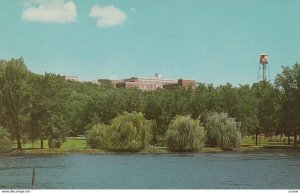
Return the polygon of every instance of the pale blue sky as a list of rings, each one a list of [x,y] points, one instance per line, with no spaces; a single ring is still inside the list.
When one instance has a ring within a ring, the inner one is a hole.
[[[257,80],[259,54],[266,51],[269,55],[269,67],[272,80],[281,70],[281,66],[292,66],[296,61],[300,62],[300,0],[294,0],[151,0],[74,0],[70,1],[56,0],[0,0],[0,58],[8,59],[22,56],[30,70],[36,73],[52,72],[63,75],[75,75],[82,80],[92,80],[102,78],[127,78],[133,76],[140,76],[153,77],[155,73],[162,73],[164,78],[172,79],[183,78],[194,79],[199,82],[219,84],[231,83],[235,85],[242,84],[251,84]],[[94,5],[95,11],[91,11]]]

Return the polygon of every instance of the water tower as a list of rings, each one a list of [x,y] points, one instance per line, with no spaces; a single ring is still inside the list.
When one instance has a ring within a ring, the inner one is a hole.
[[[259,66],[258,75],[258,81],[261,80],[261,77],[263,81],[266,81],[267,79],[267,75],[266,71],[267,69],[266,67],[268,63],[268,54],[264,53],[260,54]],[[269,68],[268,69],[268,79],[270,79],[270,75]],[[262,67],[262,75],[261,72],[261,65]]]

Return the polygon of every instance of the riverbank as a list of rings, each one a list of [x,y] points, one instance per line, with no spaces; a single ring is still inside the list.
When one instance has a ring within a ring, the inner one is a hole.
[[[23,149],[19,150],[15,147],[9,154],[13,155],[26,154],[30,155],[47,154],[88,154],[95,154],[112,153],[116,152],[109,152],[104,150],[96,149],[92,149],[88,147],[84,138],[85,137],[68,137],[66,141],[62,145],[60,148],[49,148],[47,144],[48,144],[47,140],[44,141],[44,149],[40,149],[40,142],[38,141],[34,143],[30,144],[30,143],[23,144]],[[262,149],[299,149],[300,151],[300,146],[296,146],[279,143],[268,143],[264,142],[264,143],[257,146],[252,143],[251,139],[244,139],[242,146],[238,149],[232,150],[238,152],[245,152],[254,151]],[[142,154],[164,154],[171,153],[167,147],[159,146],[149,146],[141,151],[135,153]],[[226,151],[221,149],[216,147],[216,148],[205,147],[198,153],[216,153]]]
[[[15,149],[13,150],[8,154],[13,155],[20,155],[24,154],[29,155],[48,155],[46,154],[53,155],[75,154],[95,154],[116,153],[120,153],[118,152],[111,152],[98,149],[69,149],[69,150],[57,148],[49,149],[50,148],[45,149],[31,148],[26,148],[21,150]],[[284,145],[263,145],[259,146],[251,145],[252,146],[246,145],[248,146],[243,146],[238,149],[233,150],[231,151],[238,152],[248,152],[266,149],[264,150],[273,149],[299,149],[300,151],[300,146]],[[169,151],[166,147],[157,147],[151,146],[153,147],[148,147],[143,150],[139,152],[136,152],[136,154],[163,154],[174,153]],[[223,150],[217,147],[214,148],[206,147],[200,151],[196,153],[216,153],[228,151],[229,150]]]
[[[22,150],[17,149],[13,149],[9,154],[13,155],[26,154],[30,155],[47,154],[84,154],[100,154],[105,152],[105,151],[97,149],[82,149],[74,150],[76,149],[70,150],[66,150],[57,148],[45,149],[25,148],[27,149],[20,149]]]

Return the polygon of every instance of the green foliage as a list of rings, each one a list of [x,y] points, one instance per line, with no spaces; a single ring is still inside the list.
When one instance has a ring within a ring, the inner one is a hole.
[[[223,149],[231,149],[240,147],[241,141],[241,134],[237,126],[237,122],[233,118],[229,118],[227,113],[211,113],[206,117],[206,122],[205,129],[207,133],[207,140],[206,144],[210,147],[215,147],[217,146]]]
[[[9,132],[1,126],[0,127],[0,153],[2,153],[9,152],[12,148],[12,143],[11,141]]]
[[[232,117],[236,117],[238,121],[242,122],[240,129],[241,132],[243,136],[256,133],[256,131],[259,125],[259,121],[258,114],[259,114],[258,109],[259,101],[257,97],[256,96],[255,89],[250,87],[249,85],[244,85],[246,86],[242,86],[238,89],[240,100],[240,102],[241,112]],[[223,110],[226,111],[226,109]]]
[[[50,123],[51,125],[48,132],[49,136],[48,137],[48,144],[49,148],[60,148],[60,147],[64,141],[65,142],[67,134],[68,131],[66,126],[64,124],[63,116],[59,116],[55,115],[54,117],[53,115]]]
[[[21,138],[24,131],[28,123],[29,119],[28,113],[29,113],[29,104],[28,98],[29,94],[28,89],[28,78],[29,72],[26,67],[22,58],[17,59],[12,59],[9,61],[1,60],[0,65],[1,63],[0,94],[2,107],[4,119],[3,125],[8,128],[12,135],[12,137],[16,139],[18,144],[18,149],[21,149]]]
[[[259,122],[258,129],[258,133],[264,133],[273,132],[277,129],[278,125],[279,100],[280,94],[274,87],[273,85],[268,82],[263,81],[261,82],[253,85],[253,88],[257,98],[258,102],[257,113],[258,111],[258,118]]]
[[[200,122],[204,122],[209,112],[227,112],[229,117],[235,117],[236,122],[241,123],[240,132],[244,135],[264,133],[272,136],[275,132],[296,137],[300,132],[300,65],[296,64],[292,67],[284,67],[282,73],[277,76],[275,84],[264,82],[256,83],[252,85],[241,85],[237,87],[227,84],[215,87],[211,84],[198,84],[196,90],[180,88],[170,90],[164,89],[159,89],[149,92],[143,92],[137,88],[125,89],[113,88],[112,84],[107,82],[100,86],[95,84],[66,81],[59,75],[48,73],[37,75],[30,72],[27,68],[22,58],[8,60],[0,60],[0,124],[7,128],[12,138],[17,141],[17,147],[21,149],[21,142],[27,141],[34,142],[44,136],[44,139],[49,141],[51,147],[59,147],[64,141],[66,136],[82,135],[93,126],[98,123],[108,124],[104,130],[110,137],[106,144],[105,149],[120,149],[125,143],[124,150],[137,149],[141,142],[135,142],[135,132],[140,133],[139,124],[129,118],[121,124],[115,122],[124,120],[120,118],[114,119],[119,115],[124,116],[123,112],[142,112],[149,121],[144,120],[147,125],[151,125],[152,129],[153,141],[162,141],[171,122],[177,115],[191,115],[192,120],[199,117]],[[127,142],[125,136],[127,131],[131,142]],[[90,134],[98,135],[94,127]],[[114,144],[113,139],[119,143]],[[101,149],[105,146],[103,142]],[[118,137],[123,139],[118,141]],[[214,145],[219,144],[215,141]]]
[[[88,145],[92,148],[106,149],[108,145],[109,136],[108,135],[108,129],[106,125],[102,124],[97,124],[93,126],[92,127],[88,132],[87,130],[86,137],[86,141]]]
[[[129,151],[129,152],[142,150],[148,145],[151,139],[152,122],[145,119],[142,113],[133,112],[129,113],[125,112],[124,114],[118,116],[112,120],[110,125],[97,124],[92,127],[90,131],[87,132],[86,139],[88,144],[93,148],[102,148],[107,150],[120,151]]]
[[[136,88],[130,88],[128,89],[122,90],[118,92],[121,93],[122,97],[122,112],[138,112],[142,111],[142,105],[143,95],[142,91]]]
[[[300,106],[300,64],[296,63],[293,67],[283,67],[283,71],[282,74],[277,75],[276,79],[275,84],[281,93],[280,104],[280,124],[281,128],[279,132],[285,134],[289,136],[294,135],[295,139],[300,132],[300,110],[299,112]],[[294,140],[295,145],[298,143]]]
[[[27,133],[26,137],[27,136],[30,142],[34,143],[33,142],[41,137],[41,133],[43,132],[43,127],[45,123],[45,118],[48,117],[44,103],[46,97],[45,90],[47,89],[44,84],[44,77],[45,76],[32,74],[29,78],[29,88],[28,88],[30,92],[31,93],[29,98],[30,108],[30,114],[29,112],[30,119],[29,124],[26,131]]]
[[[123,98],[120,91],[118,92],[117,90],[113,89],[109,89],[103,90],[103,89],[98,92],[93,93],[90,100],[87,105],[86,114],[87,118],[90,123],[94,123],[98,121],[99,118],[101,122],[107,124],[115,117],[123,112]]]
[[[194,120],[189,116],[176,116],[171,122],[166,133],[165,140],[168,147],[171,151],[180,152],[184,151],[185,152],[192,152],[197,151],[201,149],[204,143],[205,139],[205,135],[204,128],[200,125],[200,121],[198,120]]]
[[[60,148],[63,142],[59,139],[49,139],[48,144],[49,148]]]
[[[109,127],[109,140],[108,149],[119,151],[138,151],[144,149],[150,142],[152,135],[151,130],[152,132],[152,122],[145,119],[142,113],[133,112],[129,113],[125,112],[124,114],[120,115],[113,119]]]

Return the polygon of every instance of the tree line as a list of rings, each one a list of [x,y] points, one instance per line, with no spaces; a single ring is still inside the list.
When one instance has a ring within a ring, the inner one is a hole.
[[[194,120],[198,120],[205,125],[209,114],[213,112],[220,113],[226,113],[237,122],[242,136],[263,134],[267,135],[284,134],[289,137],[293,135],[295,145],[297,141],[297,136],[300,132],[300,65],[296,63],[291,67],[283,67],[282,72],[277,75],[274,83],[264,81],[250,85],[241,85],[235,87],[228,83],[220,86],[214,86],[210,84],[199,83],[195,90],[182,88],[177,88],[169,90],[163,89],[147,92],[142,92],[136,88],[126,89],[116,89],[108,82],[100,86],[89,82],[83,83],[65,80],[59,75],[51,73],[46,73],[42,75],[35,74],[28,70],[22,58],[7,60],[0,60],[0,130],[5,130],[16,143],[18,149],[22,149],[22,143],[40,140],[43,148],[43,140],[47,139],[50,147],[59,147],[65,140],[67,136],[83,135],[96,125],[109,125],[118,116],[128,113],[141,112],[146,120],[151,120],[155,125],[151,135],[153,139],[158,140],[165,137],[169,126],[176,116],[189,116]],[[5,136],[7,139],[7,134],[0,136]]]
[[[201,123],[200,119],[194,119],[189,115],[178,115],[174,117],[168,126],[162,142],[170,151],[179,152],[193,152],[200,151],[204,146],[209,147],[217,147],[228,150],[239,148],[241,143],[241,134],[237,123],[234,119],[229,117],[226,113],[209,113],[205,119],[205,124]],[[146,119],[142,113],[132,112],[130,113],[126,112],[116,117],[108,124],[95,124],[86,134],[86,142],[93,148],[98,148],[103,150],[132,152],[144,150],[148,145],[156,145],[156,143],[151,144],[151,140],[153,140],[153,131],[155,128],[155,121]]]

